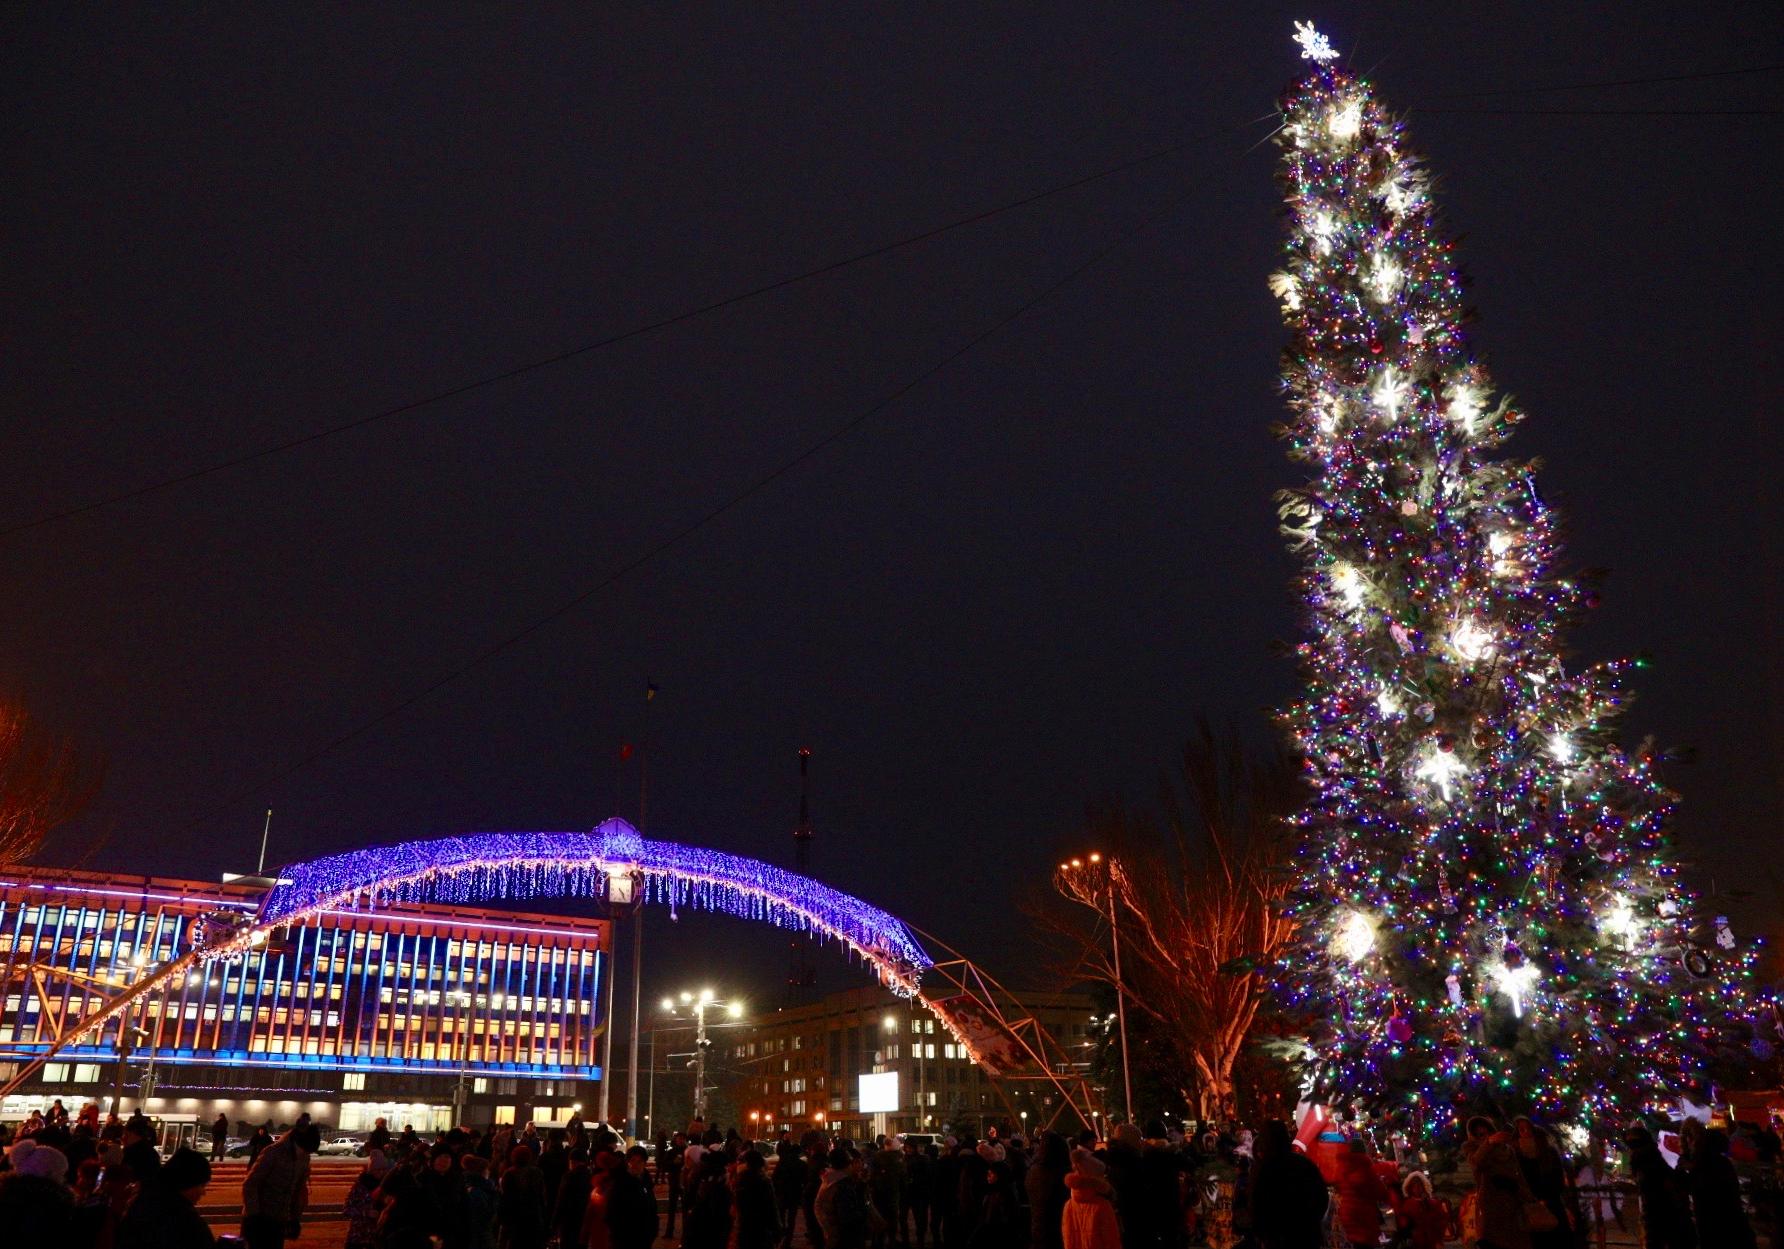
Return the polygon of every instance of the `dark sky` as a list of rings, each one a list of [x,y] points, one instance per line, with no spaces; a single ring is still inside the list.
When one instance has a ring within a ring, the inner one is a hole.
[[[1266,119],[1297,66],[1290,19],[1312,15],[1403,108],[1776,108],[1779,75],[1548,94],[1455,94],[1681,74],[1784,62],[1776,5],[1413,4],[587,5],[524,15],[507,8],[280,6],[13,8],[1,51],[0,522],[19,522],[375,411],[766,283],[1185,140],[1187,150],[912,247],[591,355],[175,489],[0,540],[0,675],[111,760],[98,807],[44,857],[106,866],[202,876],[251,864],[264,807],[275,807],[274,857],[468,830],[585,828],[638,797],[615,752],[640,735],[643,684],[656,680],[651,833],[785,860],[796,803],[794,748],[814,748],[818,875],[900,912],[1019,980],[1033,971],[1013,899],[1041,884],[1093,798],[1147,799],[1199,713],[1256,726],[1293,688],[1275,645],[1296,635],[1270,493],[1297,475],[1270,434],[1281,331],[1266,286],[1280,236]],[[1615,570],[1581,653],[1654,652],[1628,734],[1694,747],[1679,832],[1721,885],[1756,885],[1747,914],[1775,910],[1778,892],[1752,869],[1779,856],[1777,118],[1511,116],[1474,111],[1414,118],[1472,274],[1486,359],[1532,417],[1511,450],[1546,457],[1545,490],[1572,517],[1576,561]],[[273,784],[269,778],[580,592],[895,391],[1147,218],[1166,215],[853,432],[592,601],[386,723]],[[762,994],[781,945],[738,925],[684,923],[660,977],[732,977]]]

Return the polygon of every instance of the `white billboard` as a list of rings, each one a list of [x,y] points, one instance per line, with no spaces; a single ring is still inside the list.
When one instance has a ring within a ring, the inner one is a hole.
[[[862,1074],[858,1076],[859,1112],[866,1113],[898,1112],[899,1107],[898,1072],[893,1072]]]

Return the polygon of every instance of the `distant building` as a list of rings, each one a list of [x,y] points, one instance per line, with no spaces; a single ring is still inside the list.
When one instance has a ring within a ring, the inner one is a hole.
[[[1006,1083],[1016,1109],[1012,1111],[991,1081],[924,1006],[872,986],[831,994],[813,1004],[782,1009],[727,1031],[719,1045],[719,1066],[731,1073],[728,1088],[745,1130],[766,1137],[785,1127],[795,1132],[819,1126],[859,1140],[878,1134],[945,1130],[953,1123],[980,1130],[999,1124],[1007,1131],[1044,1126],[1059,1107],[1059,1095],[1045,1082]],[[1098,1030],[1088,994],[1024,991],[1021,1002],[1083,1070]],[[861,1101],[863,1076],[894,1076],[894,1080],[869,1080],[867,1107]],[[1074,1129],[1081,1125],[1074,1118],[1062,1121]]]
[[[611,935],[607,920],[425,904],[329,913],[283,930],[243,957],[216,961],[152,994],[102,1030],[64,1048],[23,1091],[0,1103],[0,1119],[16,1120],[58,1096],[73,1110],[86,1101],[143,1105],[152,1115],[290,1123],[301,1113],[344,1130],[368,1129],[377,1117],[424,1131],[449,1125],[459,1096],[467,1123],[561,1121],[586,1104],[600,1075],[601,993]],[[59,1020],[76,1020],[103,1002],[102,986],[128,984],[141,970],[185,952],[208,917],[253,911],[258,890],[244,885],[17,866],[0,872],[0,1079],[10,1079],[22,1060],[43,1052]]]

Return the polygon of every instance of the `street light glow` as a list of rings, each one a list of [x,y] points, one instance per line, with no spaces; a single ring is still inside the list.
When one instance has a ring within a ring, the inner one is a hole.
[[[707,1004],[713,1001],[715,995],[710,988],[701,989],[698,1000],[700,1004]]]
[[[897,1021],[894,1015],[888,1013],[883,1020],[883,1029],[889,1032],[895,1031],[897,1027]]]
[[[691,993],[684,991],[680,994],[680,999],[683,1004],[691,1003],[693,998]]]
[[[743,1014],[744,1009],[742,1002],[734,1001],[728,1004],[727,1013],[733,1018],[740,1018]]]
[[[674,1011],[676,1003],[672,997],[664,997],[661,1002],[661,1009],[665,1011]]]

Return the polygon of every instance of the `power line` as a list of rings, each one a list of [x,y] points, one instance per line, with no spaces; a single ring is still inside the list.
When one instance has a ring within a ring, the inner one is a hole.
[[[1773,64],[1693,73],[1580,83],[1492,89],[1475,91],[1442,93],[1441,98],[1473,98],[1506,95],[1589,90],[1707,80],[1784,71],[1784,64]]]
[[[594,583],[539,617],[482,650],[440,678],[304,754],[294,762],[244,788],[185,824],[201,824],[276,784],[390,720],[583,606],[597,595],[675,547],[856,430],[1014,322],[1123,245],[1156,224],[1197,191],[1192,187],[1127,229],[1029,299],[896,388],[767,473],[761,475],[688,524],[650,546]]]
[[[1416,108],[1408,111],[1424,115],[1569,116],[1628,117],[1755,117],[1784,115],[1784,109],[1575,109],[1549,108]]]
[[[168,490],[412,412],[561,364],[915,245],[1181,152],[1224,126],[999,205],[737,293],[555,353],[535,359],[362,416],[84,503],[0,528],[0,537],[5,537]]]

